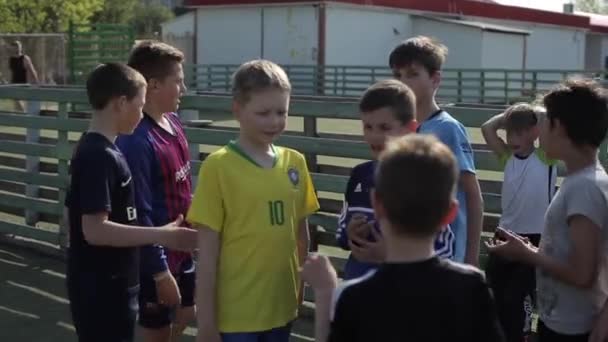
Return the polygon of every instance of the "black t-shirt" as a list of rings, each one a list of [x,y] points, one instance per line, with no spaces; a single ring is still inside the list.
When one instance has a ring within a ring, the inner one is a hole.
[[[470,342],[486,342],[505,341],[498,321],[492,296],[483,276],[479,270],[435,257],[425,261],[412,263],[384,264],[376,271],[372,271],[363,277],[346,282],[337,289],[332,310],[332,319],[329,342],[381,341],[386,342],[420,341],[427,342],[463,341]]]
[[[107,212],[110,221],[125,224],[135,224],[137,217],[134,201],[133,184],[128,165],[124,157],[117,147],[103,135],[96,133],[86,133],[81,137],[70,164],[71,182],[65,203],[69,210],[70,232],[70,246],[68,254],[68,264],[71,275],[82,274],[94,274],[113,278],[118,277],[124,278],[129,285],[136,285],[139,281],[139,249],[134,247],[122,248],[90,245],[84,238],[81,219],[83,215]]]

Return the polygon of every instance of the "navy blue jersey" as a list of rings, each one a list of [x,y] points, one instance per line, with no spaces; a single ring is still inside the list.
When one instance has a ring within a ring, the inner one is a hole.
[[[69,211],[70,234],[70,245],[68,255],[68,269],[76,274],[93,273],[102,277],[114,278],[118,277],[125,278],[129,285],[136,285],[139,281],[139,255],[138,248],[132,247],[123,248],[91,245],[85,240],[82,227],[82,215],[108,213],[109,220],[117,223],[128,224],[136,224],[137,214],[134,203],[133,184],[131,174],[125,158],[115,145],[104,136],[100,134],[91,132],[83,135],[78,144],[70,164],[71,182],[68,191],[65,204]]]
[[[362,214],[366,216],[368,222],[375,221],[375,217],[371,202],[371,191],[374,187],[374,177],[377,161],[369,161],[358,165],[352,169],[345,194],[343,209],[338,224],[338,228],[336,236],[338,244],[341,248],[348,250],[348,245],[347,226],[354,214]],[[435,251],[440,257],[447,258],[451,258],[453,254],[454,242],[454,235],[448,225],[438,236],[435,242]],[[351,279],[359,277],[378,266],[356,260],[352,255],[350,255],[345,266],[344,275],[344,279]],[[375,222],[373,227],[380,232],[378,222]],[[373,242],[373,237],[369,235],[368,239]]]

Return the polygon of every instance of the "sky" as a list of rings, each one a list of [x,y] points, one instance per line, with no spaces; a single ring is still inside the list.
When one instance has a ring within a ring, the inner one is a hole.
[[[562,12],[564,3],[568,3],[573,2],[570,0],[494,0],[501,4],[519,6],[533,8],[548,10],[553,11]]]

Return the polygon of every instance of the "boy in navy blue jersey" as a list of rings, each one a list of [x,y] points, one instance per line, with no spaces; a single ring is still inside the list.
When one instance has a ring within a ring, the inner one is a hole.
[[[179,227],[184,217],[179,217],[157,230],[131,225],[137,222],[137,211],[135,207],[132,175],[125,159],[114,143],[117,134],[131,134],[141,118],[146,92],[146,81],[138,72],[123,64],[109,63],[98,67],[91,73],[87,81],[87,94],[94,111],[88,131],[82,136],[77,146],[70,165],[71,182],[66,201],[70,234],[67,268],[67,288],[74,325],[80,342],[133,341],[139,283],[139,252],[137,246],[159,243],[176,248],[189,250],[196,247],[197,232],[193,230]]]
[[[363,133],[364,139],[370,146],[374,160],[360,164],[353,168],[346,190],[343,212],[339,220],[337,239],[340,246],[352,252],[345,267],[344,279],[352,279],[363,275],[384,261],[385,247],[375,219],[370,196],[371,192],[374,187],[374,175],[377,164],[376,158],[384,149],[386,141],[391,136],[402,136],[415,131],[416,127],[416,122],[414,118],[415,108],[415,98],[411,90],[401,82],[394,80],[387,80],[379,82],[368,89],[361,98],[359,105],[363,127]],[[453,249],[453,234],[448,226],[438,234],[435,246],[437,254],[442,257],[451,257]]]
[[[186,213],[191,203],[191,190],[190,162],[188,144],[182,125],[176,113],[181,95],[186,91],[182,64],[184,57],[182,52],[171,46],[160,42],[144,41],[134,47],[129,59],[129,65],[143,74],[148,84],[146,101],[143,118],[133,134],[119,137],[116,143],[125,156],[133,175],[135,191],[135,203],[138,213],[138,224],[153,227],[163,225]],[[195,282],[194,263],[190,254],[167,249],[159,245],[149,245],[141,248],[141,281],[139,323],[142,328],[144,342],[162,342],[177,341],[188,323],[195,319],[194,296]]]

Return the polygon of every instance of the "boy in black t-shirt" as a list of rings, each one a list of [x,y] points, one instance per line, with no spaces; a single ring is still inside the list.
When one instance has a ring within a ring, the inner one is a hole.
[[[71,162],[71,182],[66,201],[70,231],[70,246],[68,251],[67,284],[73,321],[80,341],[119,342],[133,341],[139,278],[139,252],[137,246],[158,243],[176,248],[189,250],[196,247],[197,233],[193,230],[180,227],[182,217],[160,229],[132,226],[137,217],[133,196],[133,184],[131,174],[125,159],[114,143],[117,134],[131,134],[142,117],[142,109],[145,100],[146,82],[142,75],[124,64],[109,63],[97,67],[90,75],[87,81],[87,94],[94,110],[88,131],[80,139]]]
[[[395,341],[415,341],[436,342],[454,341],[483,342],[505,341],[497,319],[493,299],[482,273],[478,269],[438,258],[434,251],[434,239],[438,231],[454,219],[458,206],[454,196],[458,173],[455,158],[449,148],[432,136],[422,135],[409,135],[391,141],[380,155],[372,198],[373,207],[387,245],[386,263],[363,276],[346,282],[338,287],[336,274],[326,257],[312,255],[303,266],[303,278],[315,289],[316,317],[316,340],[320,342]]]

